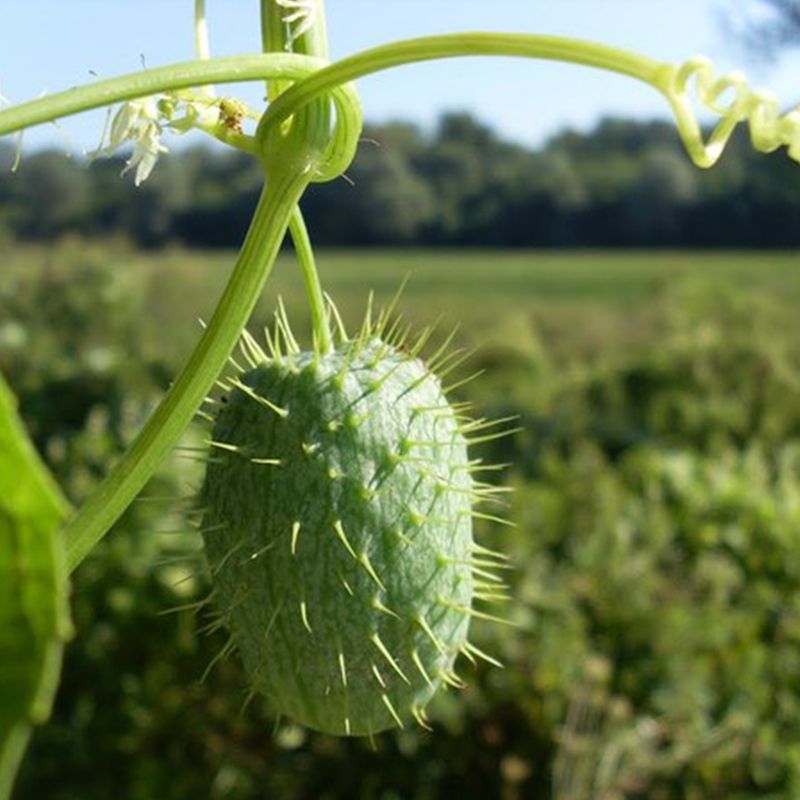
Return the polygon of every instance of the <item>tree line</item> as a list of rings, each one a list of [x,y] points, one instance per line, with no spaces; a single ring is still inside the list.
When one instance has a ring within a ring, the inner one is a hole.
[[[495,131],[466,113],[444,114],[432,134],[403,122],[368,127],[347,178],[311,188],[303,207],[316,242],[332,246],[390,246],[411,243],[428,246],[547,247],[783,247],[800,245],[800,171],[782,152],[767,156],[753,152],[743,131],[735,137],[718,166],[707,172],[697,170],[685,156],[672,123],[606,118],[588,132],[563,131],[536,149],[504,141]],[[151,178],[138,189],[119,177],[125,158],[102,159],[87,163],[52,150],[26,154],[17,173],[10,172],[14,146],[0,142],[0,236],[22,240],[51,240],[70,232],[88,236],[125,236],[139,246],[156,247],[176,243],[200,247],[232,247],[240,243],[261,186],[260,170],[249,156],[199,146],[182,149],[162,159]]]

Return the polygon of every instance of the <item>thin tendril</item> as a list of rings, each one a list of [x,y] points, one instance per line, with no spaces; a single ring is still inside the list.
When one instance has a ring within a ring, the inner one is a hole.
[[[304,219],[298,205],[294,210],[290,223],[290,232],[305,285],[306,293],[310,308],[315,351],[323,354],[332,351],[332,344],[325,305],[324,295],[316,266],[314,254]]]

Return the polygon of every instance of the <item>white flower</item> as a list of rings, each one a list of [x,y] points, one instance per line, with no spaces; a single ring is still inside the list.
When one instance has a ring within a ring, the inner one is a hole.
[[[199,129],[212,132],[224,124],[228,127],[233,127],[225,112],[225,108],[232,108],[242,117],[247,109],[235,101],[193,96],[176,92],[131,100],[121,105],[104,131],[98,149],[88,154],[90,158],[112,155],[117,149],[129,143],[133,143],[133,152],[126,162],[122,175],[135,168],[135,183],[138,187],[152,172],[160,155],[170,151],[160,140],[166,131],[179,135],[194,129]],[[239,118],[235,115],[231,119],[237,122]]]
[[[291,26],[295,23],[300,23],[293,27],[286,46],[287,50],[291,48],[292,43],[297,39],[313,28],[316,22],[318,8],[317,0],[276,0],[276,3],[290,12],[283,16],[283,22]]]
[[[160,154],[168,152],[168,148],[160,142],[163,131],[162,114],[157,97],[148,97],[125,102],[116,113],[111,124],[108,147],[89,155],[96,155],[100,152],[108,155],[128,142],[134,143],[134,150],[122,171],[123,175],[135,167],[134,183],[137,187],[150,175]]]
[[[154,125],[160,127],[160,117],[157,99],[153,96],[126,102],[119,109],[115,115],[111,127],[109,141],[109,149],[113,150],[125,143],[136,139],[149,127]]]
[[[147,125],[137,139],[134,150],[122,172],[123,175],[135,167],[134,183],[137,187],[150,176],[160,154],[168,152],[168,148],[160,142],[161,128],[156,125]]]

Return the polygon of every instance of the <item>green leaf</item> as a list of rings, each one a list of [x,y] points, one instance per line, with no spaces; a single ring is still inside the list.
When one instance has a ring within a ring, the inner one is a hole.
[[[33,447],[17,414],[15,398],[0,375],[0,800],[10,797],[14,777],[25,750],[33,725],[45,721],[49,716],[60,670],[63,645],[70,632],[68,608],[66,562],[62,538],[59,529],[70,509]]]

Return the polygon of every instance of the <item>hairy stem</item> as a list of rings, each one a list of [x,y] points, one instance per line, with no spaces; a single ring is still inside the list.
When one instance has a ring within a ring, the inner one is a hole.
[[[230,281],[197,347],[175,382],[130,448],[86,504],[71,518],[64,529],[69,570],[74,570],[117,520],[150,477],[159,463],[175,444],[221,372],[257,301],[273,265],[293,211],[308,182],[308,177],[293,171],[273,173],[268,179]]]

